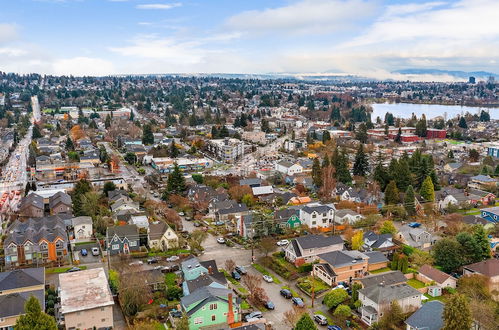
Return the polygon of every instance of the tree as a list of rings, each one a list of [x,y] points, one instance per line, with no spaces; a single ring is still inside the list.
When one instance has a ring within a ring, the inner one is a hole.
[[[364,150],[364,146],[361,142],[357,151],[353,168],[353,174],[356,175],[360,176],[364,176],[368,173],[369,169],[369,165],[368,161],[367,156]]]
[[[74,149],[74,145],[73,142],[70,137],[68,134],[65,145],[66,150],[71,151],[75,150]]]
[[[137,156],[132,152],[127,152],[124,157],[125,160],[131,165],[135,164],[135,163],[137,160]]]
[[[410,256],[412,263],[413,264],[419,267],[420,267],[425,264],[432,265],[434,262],[434,260],[430,253],[428,252],[417,249],[415,249],[415,250],[411,256]]]
[[[196,173],[191,174],[192,178],[196,183],[201,184],[203,183],[204,179],[202,174]]]
[[[385,204],[389,205],[391,204],[395,204],[399,203],[400,199],[399,193],[398,189],[394,180],[393,180],[386,186],[385,193],[385,197],[384,195],[385,200]]]
[[[109,181],[105,183],[103,187],[103,193],[106,197],[109,191],[113,191],[116,190],[116,185],[111,181]]]
[[[32,137],[33,139],[37,139],[42,137],[42,134],[41,134],[39,125],[35,124],[34,123],[32,133]]]
[[[111,127],[111,117],[108,113],[105,119],[105,128],[108,129]]]
[[[384,313],[383,317],[379,320],[379,326],[383,329],[398,329],[404,320],[404,314],[402,309],[397,301],[393,301],[390,305],[384,308]]]
[[[464,295],[460,294],[455,294],[449,296],[445,305],[443,313],[443,321],[444,325],[442,329],[445,330],[466,329],[470,329],[472,324],[472,320],[470,308],[467,299]]]
[[[300,318],[305,312],[305,309],[293,305],[292,309],[289,310],[283,313],[283,322],[287,325],[289,329],[293,329]]]
[[[235,261],[231,259],[227,259],[225,262],[225,269],[230,273],[234,270],[236,266],[236,262]]]
[[[175,162],[173,171],[169,174],[167,184],[167,186],[166,190],[168,194],[177,194],[182,195],[186,189],[185,180],[185,179],[180,171],[180,169],[177,164]]]
[[[355,250],[359,250],[362,246],[364,242],[363,239],[363,232],[360,230],[353,235],[352,240],[352,249]]]
[[[435,201],[435,197],[434,186],[430,176],[427,176],[425,180],[423,182],[420,190],[420,194],[422,198],[423,198],[425,202],[428,201],[434,202]]]
[[[323,302],[327,307],[331,309],[334,308],[344,301],[348,298],[348,294],[346,290],[342,289],[338,288],[340,289],[334,289],[327,293],[324,297]]]
[[[462,294],[472,299],[485,301],[491,299],[491,293],[489,289],[489,281],[487,277],[477,274],[467,276],[463,276],[459,279],[457,283],[458,293]]]
[[[385,220],[382,224],[381,228],[380,229],[380,234],[394,234],[398,231],[397,230],[392,221],[388,220]]]
[[[152,128],[150,124],[145,124],[143,127],[142,143],[145,145],[149,145],[154,143],[154,134],[153,136]]]
[[[322,134],[322,141],[325,145],[330,139],[331,141],[331,137],[330,134],[328,130],[324,130]]]
[[[355,138],[360,141],[361,144],[367,143],[368,137],[367,131],[367,127],[365,123],[361,123],[358,128],[356,132]]]
[[[88,192],[92,190],[91,186],[89,181],[82,179],[77,182],[73,190],[72,195],[72,206],[73,212],[75,216],[81,216],[85,215],[83,211],[83,204],[82,197]]]
[[[203,251],[203,249],[202,244],[207,237],[208,233],[202,230],[194,230],[191,235],[190,239],[189,240],[189,244],[194,251]]]
[[[464,116],[461,116],[459,120],[458,126],[461,128],[465,129],[469,128],[468,127],[465,117],[464,119]]]
[[[402,131],[400,127],[399,128],[398,132],[394,140],[397,143],[402,143]]]
[[[477,251],[478,257],[476,261],[477,262],[491,257],[490,248],[490,244],[487,233],[486,232],[482,224],[478,224],[473,227],[473,237],[476,242],[477,246]]]
[[[169,155],[172,158],[177,158],[179,154],[179,150],[174,141],[173,140],[170,146]]]
[[[360,283],[354,282],[354,284],[352,286],[352,298],[353,302],[357,301],[359,297],[359,293],[358,292],[361,288],[362,290],[362,285]]]
[[[475,149],[470,149],[468,154],[470,161],[474,162],[478,162],[480,156],[479,152]]]
[[[297,325],[293,328],[296,330],[317,330],[317,328],[312,319],[308,313],[304,313],[300,318],[296,324]]]
[[[100,195],[97,193],[93,191],[88,191],[81,197],[82,207],[82,215],[89,216],[93,219],[99,214],[99,209]]]
[[[322,186],[322,172],[320,163],[318,158],[314,158],[312,168],[312,179],[315,186],[319,188]]]
[[[336,158],[334,152],[332,158],[335,158],[336,165],[336,176],[337,180],[347,185],[352,183],[352,179],[348,166],[348,159],[346,155],[346,150],[344,149],[343,148]]]
[[[463,264],[469,264],[477,262],[482,260],[480,254],[480,250],[476,241],[474,237],[470,233],[466,232],[461,232],[456,235],[456,240],[460,243],[462,252]]]
[[[416,214],[415,203],[415,193],[413,188],[412,185],[409,185],[405,193],[404,200],[404,207],[409,215],[412,216]]]
[[[274,251],[276,249],[276,245],[274,239],[270,237],[265,237],[263,238],[262,238],[258,246],[258,249],[266,256],[270,253]]]
[[[26,302],[24,308],[25,314],[22,314],[16,321],[14,328],[16,330],[30,330],[34,329],[41,330],[57,330],[57,325],[54,318],[43,312],[41,308],[40,303],[34,296],[30,296],[30,297]]]
[[[443,271],[449,273],[454,271],[462,265],[461,245],[455,240],[450,238],[444,238],[437,241],[433,248],[433,256],[437,265],[441,266]]]

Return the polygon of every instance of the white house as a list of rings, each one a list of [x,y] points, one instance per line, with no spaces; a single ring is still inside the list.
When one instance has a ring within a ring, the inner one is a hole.
[[[82,241],[87,240],[92,238],[93,232],[93,227],[92,218],[88,216],[79,216],[81,217],[76,217],[72,219],[71,218],[72,228],[73,226],[74,239],[77,241]]]
[[[334,219],[336,223],[343,224],[349,224],[351,225],[360,220],[364,218],[362,215],[352,210],[348,209],[343,209],[341,210],[337,210],[334,215]]]
[[[307,205],[300,209],[299,217],[302,224],[306,225],[310,228],[328,228],[332,226],[334,215],[335,210],[334,205],[330,204],[326,205],[321,203],[312,203]]]
[[[176,248],[178,247],[178,237],[174,230],[163,221],[149,225],[148,232],[148,247],[151,249],[156,249],[165,251],[169,249]]]
[[[298,174],[303,172],[303,167],[298,163],[291,163],[293,162],[283,160],[283,161],[276,163],[275,167],[276,171],[277,171],[284,174],[289,176],[293,176],[294,174]]]
[[[298,266],[304,263],[312,262],[318,259],[317,255],[329,252],[343,250],[344,246],[344,243],[342,239],[339,235],[330,236],[316,235],[305,235],[294,239],[288,244],[284,250],[285,256],[286,259]]]
[[[142,228],[147,229],[149,228],[149,224],[148,217],[145,215],[138,215],[134,216],[131,216],[130,222],[131,224],[135,224],[138,228]]]

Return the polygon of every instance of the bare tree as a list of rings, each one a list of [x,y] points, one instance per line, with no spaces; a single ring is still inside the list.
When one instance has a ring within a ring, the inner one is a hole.
[[[319,192],[323,200],[330,201],[332,198],[332,193],[335,187],[336,187],[335,172],[335,168],[330,165],[322,169],[322,180],[323,182]]]
[[[262,239],[261,238],[260,244],[259,242],[258,248],[265,256],[269,256],[267,255],[272,252],[276,249],[276,245],[274,239],[273,239],[270,237],[266,237]]]
[[[298,321],[305,311],[305,309],[297,307],[298,306],[294,306],[289,310],[283,313],[283,322],[290,328],[288,329],[293,329]]]
[[[243,277],[242,281],[247,287],[249,291],[252,291],[257,288],[261,286],[261,279],[258,275],[248,274],[247,275]]]
[[[230,272],[234,271],[234,270],[236,266],[236,265],[235,261],[231,259],[227,259],[225,262],[225,266],[226,270],[230,273]]]

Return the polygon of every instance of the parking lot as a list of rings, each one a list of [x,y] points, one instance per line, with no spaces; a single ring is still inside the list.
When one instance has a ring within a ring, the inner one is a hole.
[[[99,247],[98,243],[86,243],[88,244],[84,244],[76,245],[73,250],[73,257],[75,261],[78,257],[78,261],[79,260],[81,265],[97,263],[102,261],[99,248],[99,256],[94,256],[92,253],[92,248],[97,247],[98,249]],[[82,255],[80,251],[84,249],[87,251],[87,255],[85,256]]]

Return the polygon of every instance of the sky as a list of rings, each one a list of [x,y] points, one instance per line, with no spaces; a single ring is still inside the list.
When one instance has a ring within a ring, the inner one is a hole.
[[[482,70],[499,73],[499,0],[421,1],[389,0],[0,0],[0,71],[65,75],[152,74],[183,73],[326,73],[353,74],[382,79],[403,79],[408,78],[393,71],[410,68],[473,71]],[[418,80],[434,80],[431,75]]]

